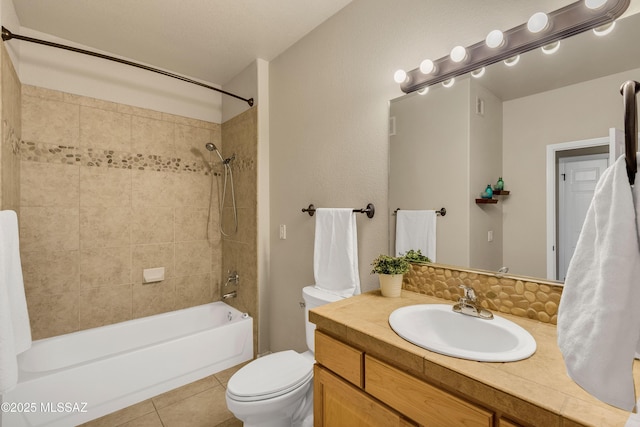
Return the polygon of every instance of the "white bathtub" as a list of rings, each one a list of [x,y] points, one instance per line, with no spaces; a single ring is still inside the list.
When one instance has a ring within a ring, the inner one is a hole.
[[[29,427],[33,426],[68,427],[91,420],[249,360],[253,357],[252,318],[221,302],[204,305],[36,341],[30,349],[18,357],[20,371],[18,387],[2,397],[2,427]]]

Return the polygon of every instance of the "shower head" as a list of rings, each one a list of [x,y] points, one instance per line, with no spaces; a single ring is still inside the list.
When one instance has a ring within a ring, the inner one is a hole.
[[[205,148],[209,151],[212,152],[216,151],[215,152],[223,163],[224,163],[224,159],[220,153],[217,148],[213,143],[209,142],[205,144]]]

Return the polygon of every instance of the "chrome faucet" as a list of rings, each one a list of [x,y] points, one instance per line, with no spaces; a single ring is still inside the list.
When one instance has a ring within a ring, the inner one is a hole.
[[[454,305],[453,310],[454,312],[481,318],[484,319],[493,319],[493,314],[479,305],[476,298],[475,291],[470,287],[463,285],[458,286],[463,289],[464,295],[459,299],[458,304]]]
[[[233,291],[222,295],[222,300],[226,300],[232,298],[236,298],[237,296],[237,291]]]
[[[239,276],[238,272],[234,270],[233,272],[229,271],[228,271],[227,275],[227,279],[225,284],[223,285],[225,286],[229,285],[231,283],[238,285],[239,283]]]

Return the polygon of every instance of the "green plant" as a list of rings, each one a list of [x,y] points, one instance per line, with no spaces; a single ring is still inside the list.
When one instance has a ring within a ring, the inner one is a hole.
[[[422,254],[420,249],[416,250],[410,250],[404,254],[404,256],[405,260],[411,263],[428,263],[432,262],[428,257]]]
[[[381,254],[373,260],[371,264],[373,268],[370,274],[404,274],[408,272],[410,268],[409,262],[403,257],[393,257]]]

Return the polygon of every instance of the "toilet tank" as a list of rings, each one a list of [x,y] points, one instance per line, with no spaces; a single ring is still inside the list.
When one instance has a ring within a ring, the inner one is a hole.
[[[311,352],[314,352],[314,333],[316,326],[309,321],[309,310],[316,307],[326,304],[344,299],[344,297],[324,291],[313,286],[307,286],[303,288],[303,297],[305,304],[305,329],[307,346]]]

